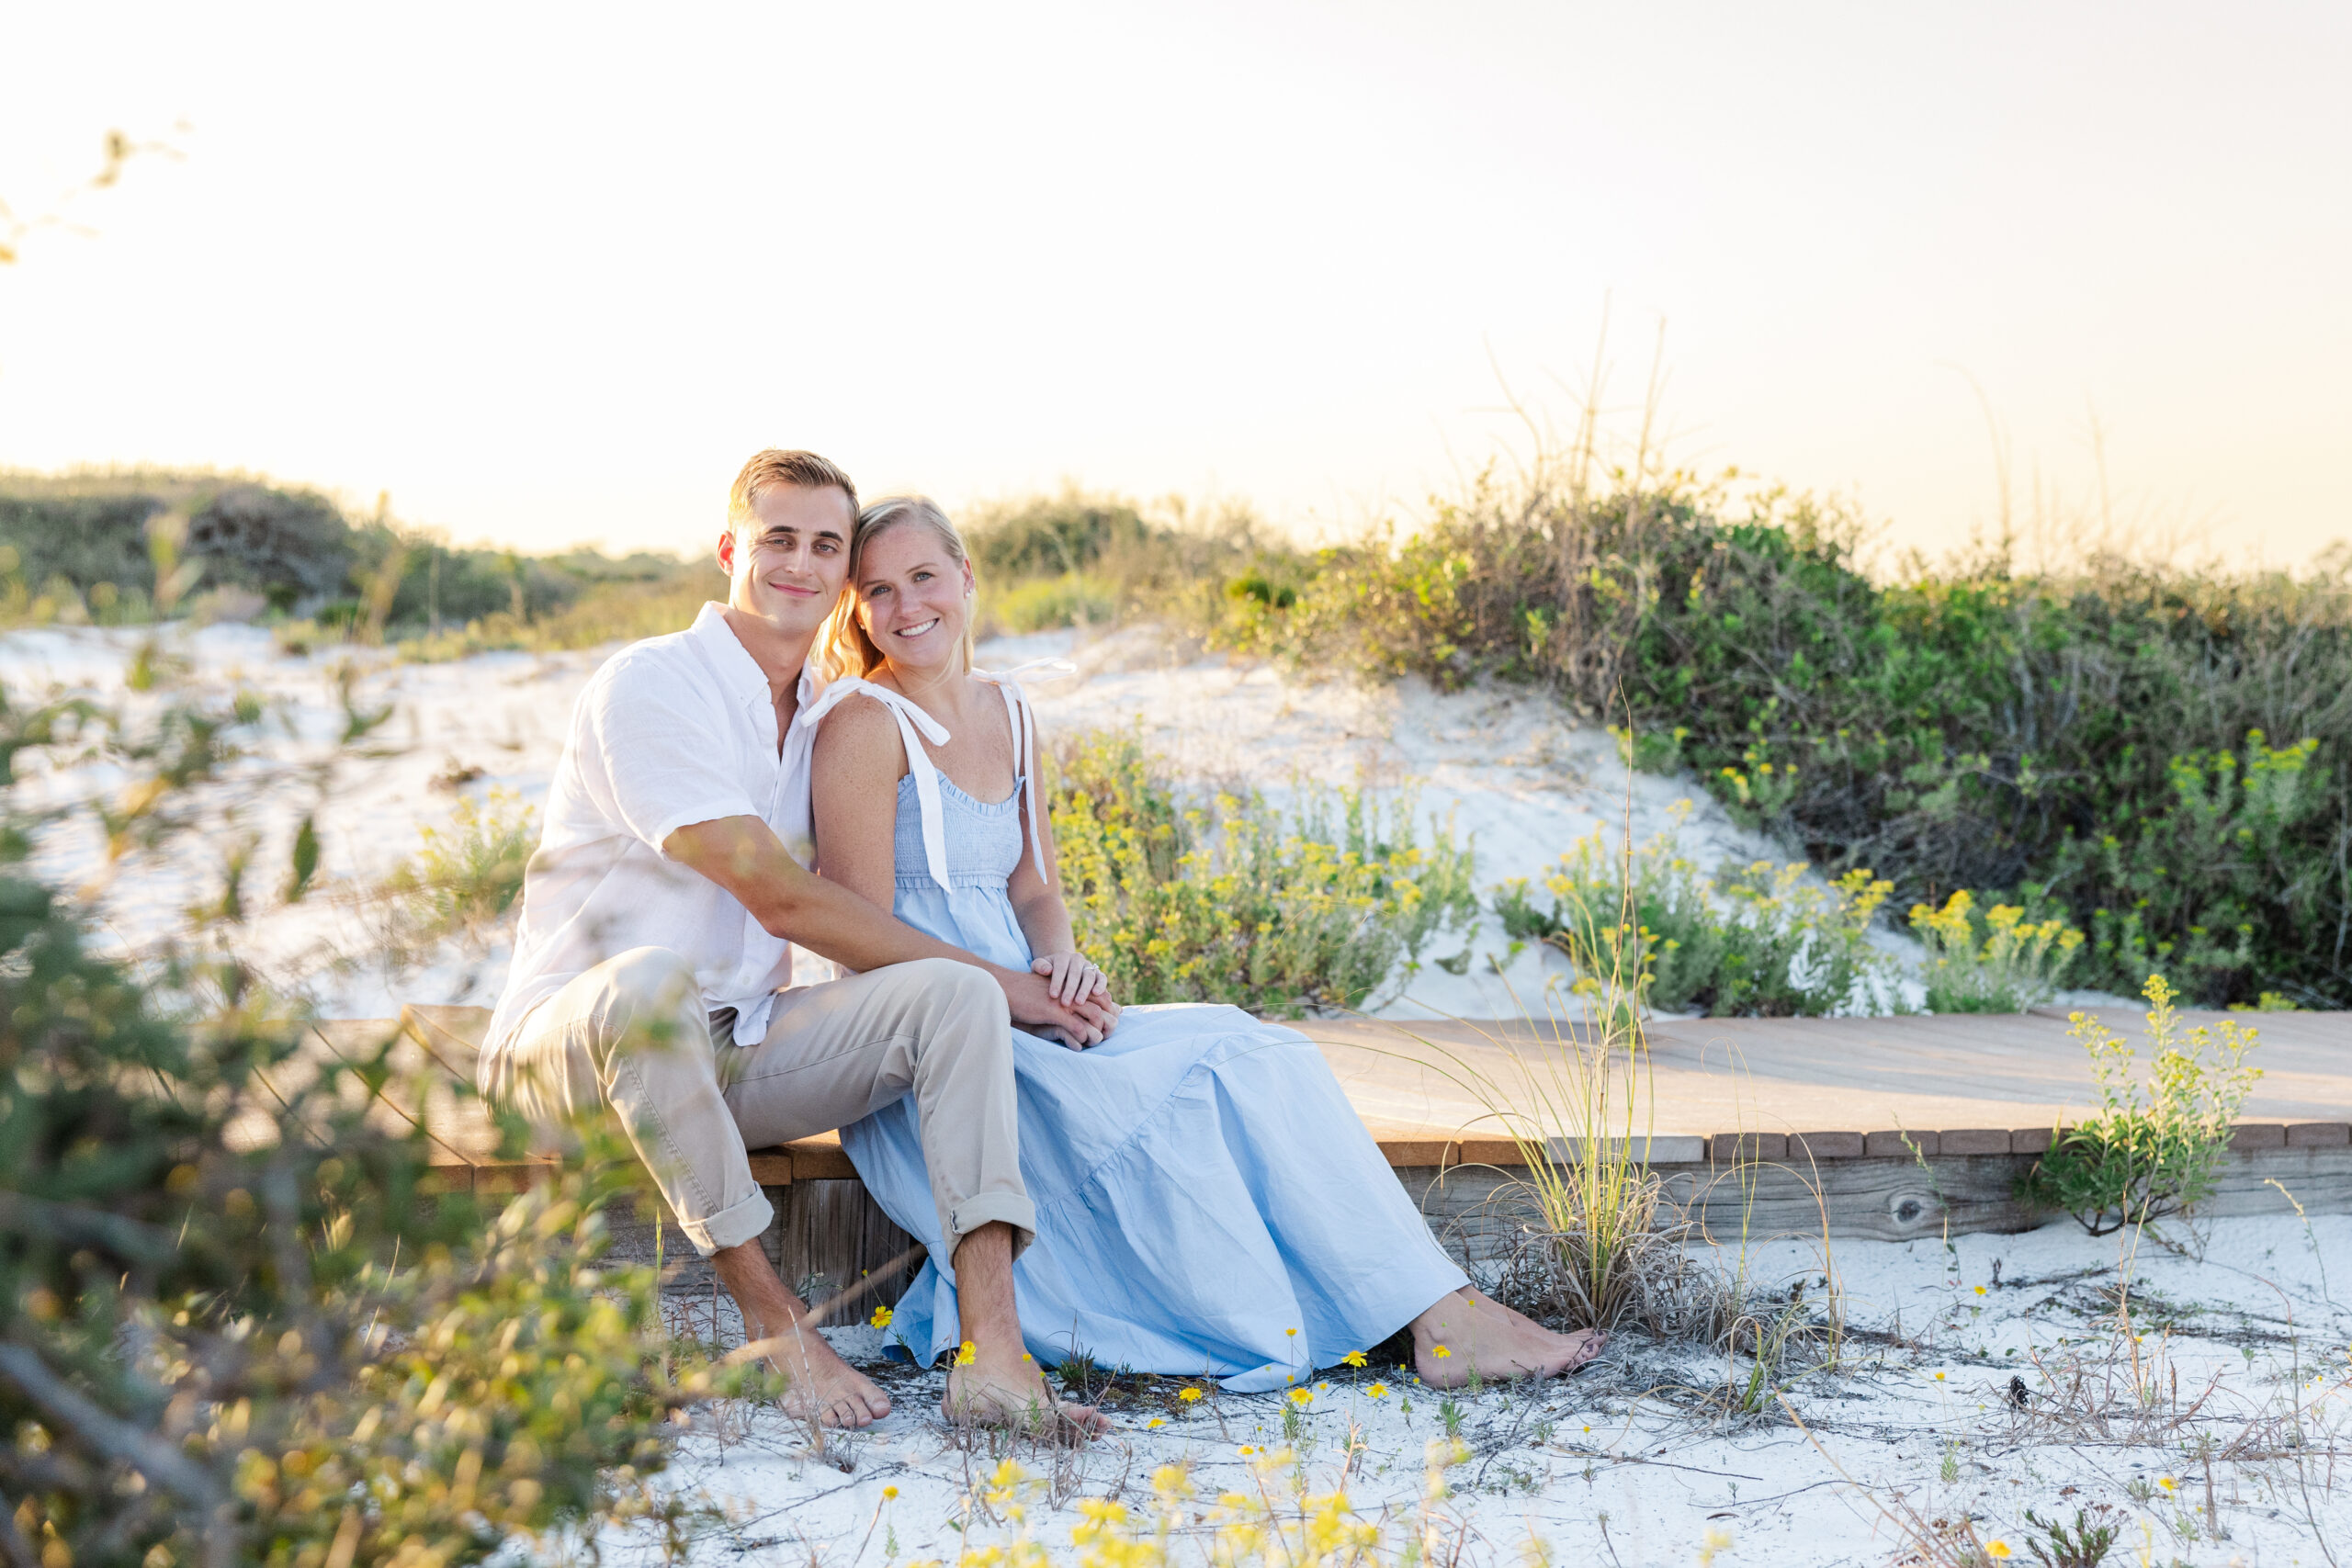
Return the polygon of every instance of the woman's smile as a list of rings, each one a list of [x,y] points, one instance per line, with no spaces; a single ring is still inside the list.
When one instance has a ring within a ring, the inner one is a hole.
[[[902,639],[910,639],[922,637],[941,625],[941,616],[935,615],[911,626],[897,629],[891,635]]]

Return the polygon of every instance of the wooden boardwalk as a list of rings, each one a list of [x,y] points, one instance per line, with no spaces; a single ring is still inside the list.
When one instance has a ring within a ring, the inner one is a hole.
[[[2023,1230],[2040,1222],[2013,1194],[2057,1122],[2079,1121],[2097,1106],[2088,1058],[2062,1015],[2045,1014],[1862,1020],[1663,1020],[1648,1025],[1630,1104],[1621,1093],[1605,1134],[1630,1133],[1669,1191],[1712,1235],[1822,1235],[1905,1240],[1952,1232]],[[1317,1021],[1298,1026],[1317,1043],[1402,1180],[1448,1245],[1465,1258],[1490,1255],[1516,1226],[1519,1155],[1491,1101],[1529,1106],[1528,1085],[1558,1085],[1573,1053],[1530,1025]],[[2352,1013],[2234,1014],[2183,1014],[2184,1028],[2231,1017],[2258,1032],[2262,1077],[2246,1105],[2210,1213],[2352,1213]],[[819,1297],[863,1283],[862,1303],[893,1299],[912,1259],[907,1240],[867,1197],[833,1136],[752,1153],[753,1170],[778,1211],[767,1245],[787,1279]],[[430,1129],[442,1185],[491,1197],[522,1190],[536,1166],[500,1159],[487,1117],[455,1084],[470,1080],[486,1010],[412,1006],[400,1020],[321,1024],[319,1045],[345,1053],[390,1038],[428,1087],[422,1097],[392,1095],[381,1114]],[[623,1256],[652,1255],[654,1224],[616,1225]],[[2102,1021],[2145,1047],[2140,1013],[2109,1009]],[[676,1272],[675,1289],[708,1290],[709,1269],[690,1258]],[[1577,1134],[1573,1119],[1553,1119],[1552,1134]]]

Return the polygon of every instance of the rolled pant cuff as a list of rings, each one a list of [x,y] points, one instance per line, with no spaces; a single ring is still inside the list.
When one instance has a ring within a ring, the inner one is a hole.
[[[950,1256],[964,1237],[989,1224],[1001,1222],[1013,1229],[1012,1255],[1017,1258],[1035,1238],[1036,1221],[1035,1205],[1025,1194],[999,1192],[979,1195],[959,1202],[949,1216],[948,1249]]]
[[[745,1243],[763,1234],[774,1220],[774,1211],[763,1193],[755,1190],[750,1196],[701,1221],[680,1217],[680,1227],[701,1257],[709,1257],[716,1251]]]

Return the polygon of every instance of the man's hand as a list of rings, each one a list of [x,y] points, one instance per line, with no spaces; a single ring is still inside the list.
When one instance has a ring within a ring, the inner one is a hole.
[[[1054,1038],[1074,1049],[1082,1049],[1103,1039],[1117,1023],[1120,1009],[1105,996],[1066,1003],[1055,998],[1046,976],[1000,969],[995,971],[1008,999],[1012,1022],[1030,1032]]]

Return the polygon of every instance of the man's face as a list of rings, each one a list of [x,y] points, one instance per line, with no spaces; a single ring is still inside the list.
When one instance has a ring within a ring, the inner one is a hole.
[[[786,634],[814,634],[834,605],[845,584],[849,542],[855,519],[848,496],[837,487],[811,488],[780,483],[766,486],[754,499],[752,518],[724,535],[718,544],[718,564],[730,576],[730,607],[758,616]]]

